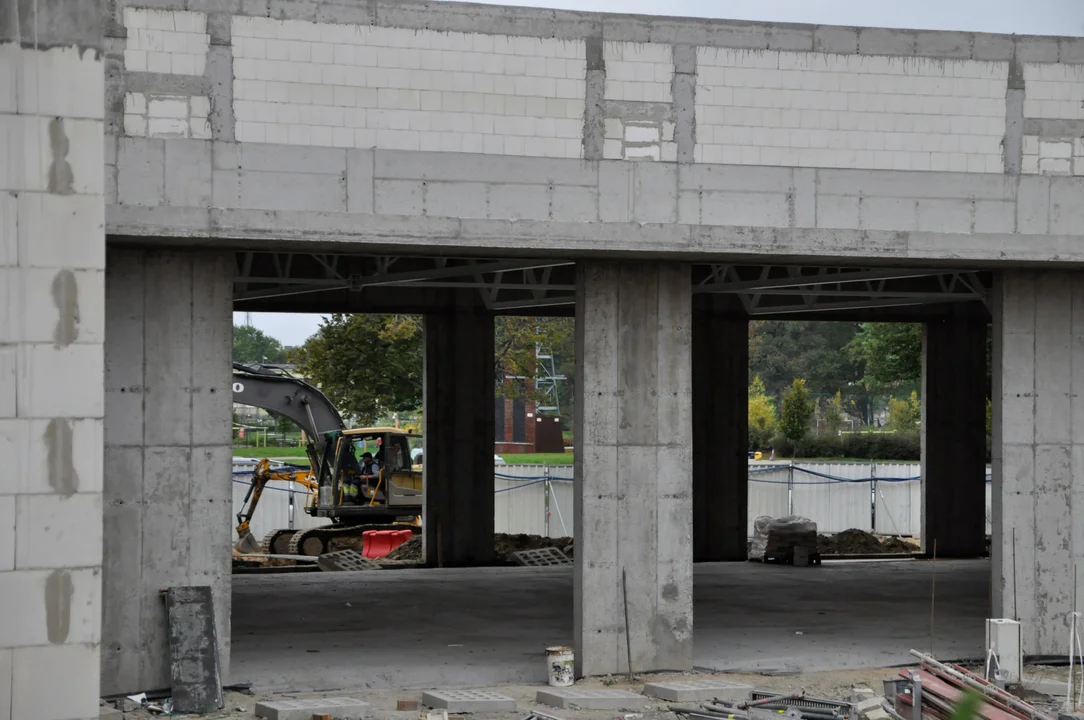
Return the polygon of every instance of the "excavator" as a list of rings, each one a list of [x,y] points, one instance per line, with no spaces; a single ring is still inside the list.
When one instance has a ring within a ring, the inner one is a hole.
[[[341,416],[329,399],[315,387],[281,369],[262,365],[233,363],[233,400],[237,403],[258,407],[291,420],[303,430],[310,468],[306,470],[295,467],[271,468],[266,458],[256,465],[242,511],[237,514],[239,538],[234,550],[245,553],[320,555],[332,549],[332,541],[360,541],[363,531],[373,529],[399,529],[419,526],[424,502],[421,467],[411,464],[411,442],[421,437],[393,427],[347,428]],[[298,482],[309,490],[304,512],[312,516],[331,519],[331,525],[303,530],[277,529],[267,533],[261,543],[255,542],[249,524],[264,489],[270,481]],[[359,449],[372,446],[381,467],[375,481],[364,482],[358,501],[348,501],[342,487],[354,475],[360,475]]]

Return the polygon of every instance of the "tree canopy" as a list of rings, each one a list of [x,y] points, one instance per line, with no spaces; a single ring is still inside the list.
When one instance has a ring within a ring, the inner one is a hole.
[[[300,373],[317,384],[343,414],[362,424],[369,424],[392,412],[414,412],[422,405],[422,379],[424,356],[424,328],[421,316],[399,315],[348,314],[328,316],[310,339],[292,355]],[[535,346],[541,347],[556,357],[559,373],[570,376],[574,365],[574,324],[571,318],[502,317],[495,320],[495,388],[498,395],[520,396],[526,391],[518,382],[505,386],[505,376],[535,376]],[[562,383],[562,405],[571,403],[572,379]]]
[[[245,363],[263,363],[278,364],[287,362],[287,355],[286,351],[279,341],[251,325],[237,326],[236,324],[233,328],[233,361]]]
[[[854,337],[847,346],[847,351],[851,358],[863,368],[863,383],[873,391],[904,386],[922,381],[922,325],[910,323],[862,323]]]
[[[779,399],[795,377],[804,378],[810,393],[830,396],[855,384],[862,377],[854,358],[844,351],[855,335],[858,326],[853,323],[762,321],[751,321],[749,337],[749,374],[762,380],[767,393]]]
[[[323,319],[318,330],[293,356],[301,374],[316,383],[343,415],[361,424],[371,424],[387,413],[415,411],[420,405],[422,400],[422,377],[424,345],[419,320],[410,316],[359,314],[334,314]]]

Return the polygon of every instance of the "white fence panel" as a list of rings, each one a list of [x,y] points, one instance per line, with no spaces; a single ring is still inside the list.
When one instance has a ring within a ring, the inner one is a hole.
[[[788,464],[774,465],[762,465],[756,464],[750,466],[748,490],[748,535],[752,537],[754,520],[759,516],[782,517],[790,514],[790,490],[789,483],[791,472]]]
[[[922,514],[921,497],[921,465],[917,463],[877,463],[874,468],[878,481],[876,485],[876,511],[874,532],[880,534],[919,537],[921,533]]]
[[[546,483],[545,478],[549,478],[549,501],[548,536],[552,538],[570,536],[574,534],[575,494],[573,479],[574,468],[570,465],[547,466],[537,465],[501,465],[495,467],[495,531],[499,533],[547,535]]]
[[[869,478],[869,465],[850,463],[796,463],[794,472],[793,503],[793,514],[810,518],[817,523],[819,532],[834,533],[853,528],[872,532],[871,491],[870,482],[839,482],[829,478]]]

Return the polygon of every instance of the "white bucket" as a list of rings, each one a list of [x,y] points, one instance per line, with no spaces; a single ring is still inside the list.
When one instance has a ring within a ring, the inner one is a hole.
[[[549,685],[556,687],[568,687],[574,685],[574,653],[571,648],[564,646],[546,647],[546,655]]]

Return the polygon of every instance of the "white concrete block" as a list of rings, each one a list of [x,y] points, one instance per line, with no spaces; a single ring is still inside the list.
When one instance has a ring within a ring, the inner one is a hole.
[[[5,582],[0,584],[0,600],[6,608],[22,608],[15,623],[13,615],[0,624],[0,644],[9,647],[71,643],[93,644],[100,640],[101,579],[99,569],[83,569],[69,570],[18,570],[5,576]],[[10,498],[0,497],[0,527],[3,527],[3,501]],[[33,522],[33,518],[23,518],[23,522]]]
[[[105,268],[104,218],[104,206],[99,198],[86,195],[60,195],[49,193],[20,193],[18,199],[19,226],[18,231],[19,254],[21,265],[33,267]]]
[[[101,384],[87,379],[102,377],[104,371],[101,345],[72,345],[60,348],[54,345],[22,345],[17,349],[18,361],[18,415],[25,417],[37,418],[64,417],[102,417],[104,397]]]
[[[706,191],[701,194],[701,214],[703,224],[722,225],[753,225],[769,227],[789,227],[789,206],[785,195],[762,193],[723,192]]]
[[[100,493],[78,493],[69,497],[57,495],[19,495],[16,506],[17,536],[15,563],[17,569],[92,567],[100,566],[102,557],[102,497]],[[18,518],[34,518],[31,523],[22,522]]]
[[[18,234],[17,211],[17,197],[11,193],[0,193],[0,267],[11,266],[18,264]]]
[[[100,692],[98,667],[100,663],[98,646],[69,644],[38,647],[17,648],[12,652],[11,718],[34,718],[38,720],[67,720],[71,718],[97,718]],[[56,676],[66,678],[65,692],[59,692],[52,690]]]
[[[17,414],[18,364],[16,346],[0,347],[0,418],[13,418]],[[0,270],[0,278],[5,278],[4,274]]]
[[[147,133],[148,137],[169,138],[180,138],[187,137],[189,133],[189,125],[187,119],[163,118],[153,118],[148,121]]]
[[[34,343],[101,343],[104,339],[104,271],[97,269],[82,270],[25,268],[20,271],[17,282],[19,289],[16,304],[22,320],[21,340]]]
[[[15,564],[16,522],[16,495],[0,495],[0,572],[8,572],[14,570]],[[3,444],[3,435],[0,433],[0,444]],[[2,690],[2,680],[0,680],[0,690]],[[0,701],[4,695],[0,691]],[[1,424],[12,421],[0,421]]]

